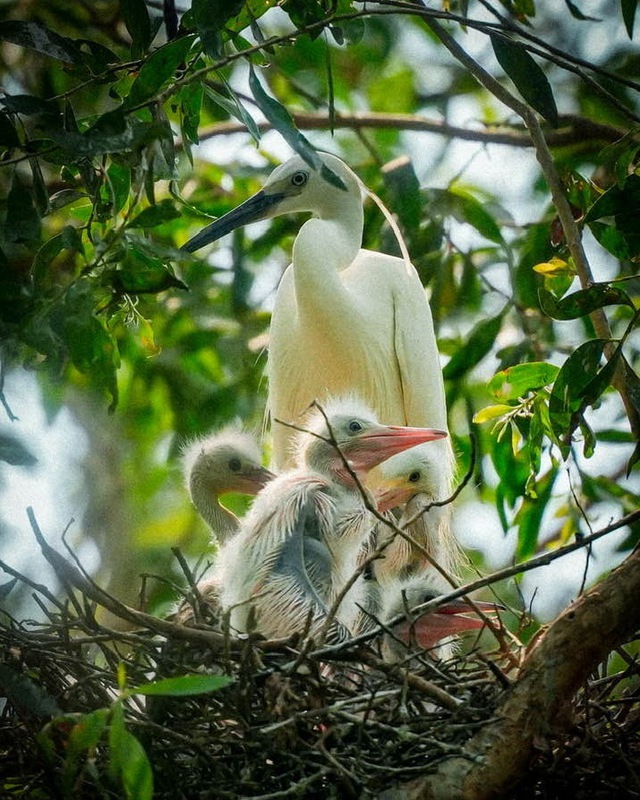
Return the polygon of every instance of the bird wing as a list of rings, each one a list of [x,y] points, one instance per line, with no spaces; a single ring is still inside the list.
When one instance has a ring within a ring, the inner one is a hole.
[[[328,591],[331,584],[332,556],[324,543],[326,520],[325,498],[320,492],[308,495],[300,504],[294,518],[290,519],[285,536],[279,546],[269,554],[262,571],[264,579],[255,587],[259,625],[274,635],[280,636],[303,631],[307,624],[311,635],[318,635],[328,615]],[[339,641],[348,637],[348,631],[334,619],[327,633],[327,641]]]
[[[447,428],[446,399],[431,310],[415,268],[411,267],[411,272],[403,275],[403,280],[395,282],[394,293],[395,350],[403,393],[406,425]]]

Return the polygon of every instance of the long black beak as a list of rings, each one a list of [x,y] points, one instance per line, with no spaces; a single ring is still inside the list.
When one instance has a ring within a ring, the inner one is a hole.
[[[218,239],[235,229],[251,222],[260,220],[268,216],[269,211],[283,199],[284,195],[279,193],[268,194],[261,190],[240,205],[206,227],[187,242],[181,249],[191,253]]]

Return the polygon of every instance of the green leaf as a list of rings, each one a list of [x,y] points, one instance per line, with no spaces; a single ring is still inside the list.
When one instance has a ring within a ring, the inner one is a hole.
[[[105,280],[109,280],[114,290],[119,294],[155,294],[173,288],[188,290],[187,286],[175,276],[170,266],[154,254],[152,245],[130,235],[126,242],[126,251],[117,269],[105,274]]]
[[[594,284],[586,289],[580,290],[558,300],[543,287],[539,287],[540,305],[545,314],[556,320],[570,320],[585,316],[597,309],[610,305],[626,305],[635,310],[632,300],[623,289],[603,282]]]
[[[474,424],[481,424],[504,416],[514,411],[515,406],[503,404],[494,405],[488,406],[475,413],[472,420]]]
[[[72,163],[80,163],[87,157],[108,154],[134,151],[155,140],[162,139],[166,134],[165,124],[154,122],[143,122],[124,115],[122,107],[101,116],[92,128],[82,134],[59,130],[50,131],[49,135],[68,156]]]
[[[118,393],[116,371],[119,364],[119,354],[114,338],[94,314],[91,288],[86,281],[78,281],[70,287],[65,296],[61,314],[61,326],[63,335],[72,363],[81,373],[89,376],[93,385],[110,393],[112,397],[111,410],[117,405]]]
[[[16,577],[0,585],[0,601],[4,601],[19,582],[19,579]]]
[[[626,214],[631,215],[636,219],[640,209],[640,176],[630,174],[622,187],[615,184],[598,197],[586,213],[583,221],[588,224],[592,221],[605,217],[615,217]]]
[[[37,463],[38,459],[32,454],[20,440],[12,435],[0,433],[0,460],[4,461],[15,466],[19,466],[30,467]]]
[[[484,237],[497,243],[503,243],[503,238],[499,227],[489,212],[485,209],[481,203],[465,191],[458,188],[451,188],[447,189],[431,189],[428,194],[431,200],[431,210],[445,216],[453,216],[457,221],[469,224],[477,230]]]
[[[565,0],[565,3],[570,12],[571,15],[575,18],[582,21],[594,21],[599,22],[603,20],[592,16],[585,15],[571,0]]]
[[[385,165],[382,169],[383,179],[393,198],[393,208],[404,225],[409,229],[413,229],[419,226],[423,212],[419,181],[410,157],[401,157]]]
[[[525,497],[513,521],[518,525],[518,541],[515,559],[522,561],[536,553],[542,519],[550,499],[552,490],[558,470],[552,469],[536,483],[536,496]]]
[[[0,24],[0,40],[8,41],[19,46],[34,50],[51,58],[64,62],[73,63],[79,60],[79,50],[73,41],[54,32],[38,21],[5,21]]]
[[[82,252],[83,248],[81,236],[79,232],[72,226],[65,226],[62,231],[45,242],[40,248],[36,254],[31,267],[31,274],[36,286],[41,286],[48,276],[48,269],[50,265],[59,254],[65,250],[71,251]]]
[[[591,231],[598,243],[616,258],[624,261],[632,259],[632,254],[630,250],[624,234],[613,225],[602,223],[598,221],[594,221],[588,224]]]
[[[640,421],[640,378],[623,355],[621,358],[622,362],[624,381],[627,391],[627,395],[633,407],[635,414],[635,423],[632,413],[630,416],[632,423],[632,430],[635,436],[637,436],[638,425]],[[627,465],[627,476],[631,471],[640,461],[640,441],[639,439]]]
[[[181,114],[181,126],[183,139],[194,144],[199,144],[199,135],[198,131],[204,91],[203,84],[199,82],[192,81],[181,88],[179,94]]]
[[[594,339],[583,343],[566,360],[559,373],[553,386],[549,404],[550,422],[554,433],[561,443],[561,449],[565,458],[568,454],[571,435],[581,422],[583,411],[596,403],[604,391],[610,386],[611,380],[621,354],[621,346],[618,347],[613,355],[601,369],[601,363],[605,348],[610,340]]]
[[[269,96],[262,87],[251,65],[250,69],[249,84],[256,103],[267,119],[286,141],[303,159],[310,167],[320,172],[324,179],[333,185],[347,191],[341,179],[335,173],[325,166],[323,161],[310,143],[296,128],[289,112],[275,99]]]
[[[210,85],[204,84],[204,90],[213,101],[224,109],[233,117],[245,125],[248,131],[256,143],[259,143],[261,136],[260,131],[254,120],[241,103],[231,88],[227,86],[229,97],[226,97],[214,89]]]
[[[629,38],[632,39],[633,37],[634,26],[638,0],[621,0],[621,9],[624,22]]]
[[[151,23],[148,11],[144,0],[121,0],[120,5],[121,14],[133,43],[133,52],[134,56],[140,56],[147,51],[151,42]]]
[[[129,108],[141,104],[156,96],[161,89],[174,75],[177,68],[185,59],[187,54],[191,48],[195,39],[195,35],[189,35],[168,43],[152,53],[142,66],[138,75],[134,81],[125,102],[125,107]]]
[[[39,718],[51,717],[62,713],[55,699],[41,686],[25,674],[15,671],[5,664],[0,662],[0,685],[6,698],[19,709],[29,712]]]
[[[107,202],[109,207],[110,213],[114,215],[121,211],[128,201],[131,187],[131,170],[129,166],[115,162],[113,162],[109,167],[106,174],[106,179],[101,188],[101,198]]]
[[[141,694],[149,696],[161,695],[174,696],[187,696],[204,694],[224,688],[233,682],[232,677],[221,675],[187,675],[159,680],[130,690],[132,694]]]
[[[464,344],[457,350],[444,368],[443,373],[444,378],[448,380],[457,380],[479,363],[490,351],[500,330],[504,314],[504,310],[498,316],[481,322],[476,325],[465,339]]]
[[[205,53],[213,58],[217,58],[220,53],[220,48],[222,40],[221,32],[227,21],[240,13],[244,4],[244,0],[194,0],[191,7],[193,23],[200,35]]]
[[[530,391],[534,391],[553,383],[560,369],[556,366],[545,362],[530,362],[532,363],[519,364],[498,373],[489,381],[488,388],[499,401],[515,400],[526,395]]]
[[[34,205],[32,194],[20,181],[16,172],[7,200],[7,209],[4,230],[4,240],[13,243],[32,243],[40,239],[41,231],[41,219]]]
[[[7,113],[1,111],[0,116],[0,147],[8,148],[19,147],[20,145],[20,141],[16,130]]]
[[[151,800],[153,796],[153,775],[147,755],[139,740],[126,729],[122,705],[119,701],[113,708],[111,724],[109,728],[109,772],[115,779],[121,780],[126,800]]]
[[[500,35],[492,34],[490,38],[494,52],[499,63],[513,82],[525,101],[553,125],[557,127],[558,117],[557,108],[551,87],[544,73],[522,44],[513,40]]]
[[[625,181],[623,186],[614,185],[601,195],[588,210],[584,218],[585,224],[590,224],[594,221],[606,217],[613,217],[617,229],[623,237],[630,257],[640,256],[640,232],[638,228],[637,221],[640,214],[640,175],[630,175]]]
[[[180,217],[180,213],[169,199],[165,199],[145,209],[137,215],[128,223],[127,227],[134,228],[142,228],[146,229],[151,228]]]
[[[14,113],[28,116],[39,115],[60,117],[60,110],[58,106],[54,101],[44,100],[38,97],[30,95],[4,95],[0,100],[7,110]]]
[[[61,776],[62,784],[64,788],[65,796],[72,796],[76,782],[89,756],[88,751],[92,750],[97,746],[106,730],[107,724],[110,714],[109,709],[102,708],[81,716],[78,722],[74,725],[69,734],[65,750],[65,757]]]

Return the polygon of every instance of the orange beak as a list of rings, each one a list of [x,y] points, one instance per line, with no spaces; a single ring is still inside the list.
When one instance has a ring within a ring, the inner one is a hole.
[[[257,495],[269,482],[275,478],[275,474],[264,467],[256,467],[244,470],[242,473],[237,473],[237,484],[234,488],[234,491],[250,495]]]

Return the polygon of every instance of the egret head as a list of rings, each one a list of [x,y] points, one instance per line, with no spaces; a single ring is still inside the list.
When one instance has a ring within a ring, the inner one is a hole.
[[[299,437],[297,462],[301,465],[305,465],[316,471],[338,477],[342,483],[353,484],[353,478],[344,464],[342,456],[347,460],[351,468],[360,478],[364,478],[368,471],[384,460],[410,447],[448,436],[443,430],[380,425],[371,410],[356,397],[334,399],[313,410],[304,424],[306,432]]]
[[[182,454],[183,472],[190,494],[196,505],[198,496],[204,494],[213,498],[229,492],[235,492],[253,495],[257,494],[275,475],[262,466],[260,450],[254,436],[236,428],[225,428],[218,432],[195,440],[184,448]]]
[[[194,252],[239,227],[256,221],[294,212],[311,212],[320,217],[331,216],[346,203],[362,204],[359,179],[339,158],[326,153],[318,154],[323,164],[322,170],[314,170],[298,155],[294,156],[272,172],[262,189],[242,204],[208,226],[181,247],[188,252]]]
[[[441,457],[437,448],[417,447],[401,453],[389,460],[383,462],[368,474],[367,485],[376,499],[378,508],[382,512],[404,505],[417,494],[421,493],[435,497],[440,487],[438,471],[444,469],[439,461]]]
[[[452,589],[437,572],[430,570],[420,575],[404,580],[397,580],[384,588],[382,603],[382,619],[387,623],[392,623],[402,615],[407,618],[392,625],[391,629],[393,636],[385,635],[383,649],[386,659],[394,661],[403,658],[408,648],[431,649],[443,640],[462,631],[482,628],[484,623],[479,617],[475,616],[473,608],[466,602],[461,599],[449,601],[432,610],[421,613],[416,610],[422,605],[433,600]],[[494,613],[498,608],[495,604],[473,601],[481,611]]]

